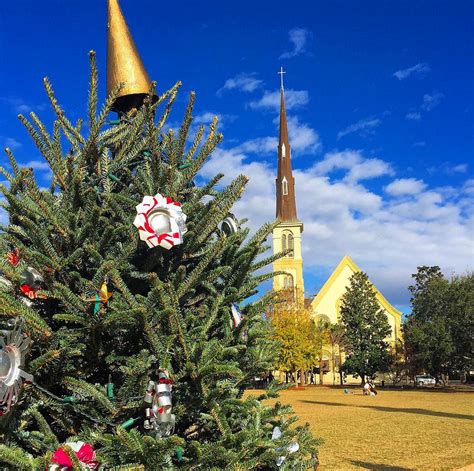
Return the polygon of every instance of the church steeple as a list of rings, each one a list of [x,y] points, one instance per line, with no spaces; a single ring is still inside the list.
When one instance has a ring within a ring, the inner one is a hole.
[[[279,224],[272,230],[273,248],[274,255],[286,251],[286,256],[273,261],[273,271],[285,273],[273,277],[273,290],[278,291],[283,290],[292,292],[299,304],[304,302],[304,288],[301,237],[303,230],[303,223],[297,219],[294,177],[292,173],[291,158],[291,148],[289,141],[284,92],[283,77],[284,72],[282,67],[279,72],[281,76],[280,103],[280,121],[278,151],[278,171],[276,181],[276,216],[279,220]]]
[[[109,94],[121,83],[125,84],[121,90],[118,97],[115,102],[113,109],[119,113],[126,113],[135,108],[139,108],[142,104],[151,87],[151,82],[146,71],[135,45],[120,7],[118,0],[108,0],[107,46],[107,94]]]
[[[283,221],[297,221],[297,217],[294,182],[294,178],[292,174],[291,157],[291,147],[289,143],[284,94],[283,75],[285,73],[281,67],[279,74],[281,75],[280,102],[280,122],[279,133],[278,156],[278,172],[276,182],[276,217]]]

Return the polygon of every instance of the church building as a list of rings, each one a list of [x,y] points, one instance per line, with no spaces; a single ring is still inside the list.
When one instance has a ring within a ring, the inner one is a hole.
[[[314,319],[328,321],[334,324],[339,322],[341,298],[349,285],[349,279],[355,273],[361,270],[348,255],[343,256],[340,262],[318,293],[312,298],[304,298],[304,286],[302,244],[303,222],[298,219],[297,212],[295,190],[295,180],[292,173],[291,150],[288,133],[283,82],[283,70],[281,70],[281,95],[278,152],[278,166],[276,182],[276,217],[279,223],[273,230],[273,254],[288,250],[287,256],[277,259],[273,264],[273,271],[285,272],[273,278],[273,291],[288,290],[293,292],[297,302],[302,303],[310,309],[311,315]],[[391,328],[391,335],[387,339],[393,348],[401,335],[401,319],[402,313],[393,307],[374,285],[376,297],[386,315]],[[321,361],[325,373],[324,382],[332,384],[338,376],[338,363],[331,346],[325,345]]]

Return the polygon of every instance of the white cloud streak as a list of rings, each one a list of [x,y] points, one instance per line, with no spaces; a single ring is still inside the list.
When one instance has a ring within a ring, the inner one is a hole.
[[[411,76],[415,76],[422,77],[429,73],[431,69],[427,63],[419,63],[414,66],[396,71],[393,75],[399,80],[404,80]]]
[[[265,91],[263,96],[258,100],[249,102],[248,105],[251,109],[257,110],[270,109],[274,111],[279,111],[280,107],[280,90],[275,91]],[[284,91],[285,97],[285,106],[287,111],[296,108],[307,105],[309,101],[309,95],[307,90],[295,90],[289,89]]]
[[[372,117],[370,118],[363,119],[355,123],[350,125],[342,130],[336,135],[338,140],[347,135],[353,133],[357,133],[362,136],[366,136],[370,135],[374,133],[376,128],[382,123],[381,119]]]
[[[227,79],[222,87],[217,91],[217,95],[221,95],[227,90],[237,90],[249,93],[253,92],[259,88],[263,85],[263,81],[257,78],[255,73],[242,73],[231,78]]]
[[[408,113],[407,113],[405,117],[407,118],[405,119],[417,121],[421,120],[421,113],[417,111],[412,111]]]
[[[5,147],[9,148],[13,150],[20,148],[22,145],[22,143],[16,139],[12,137],[2,136],[0,136],[0,140],[2,143],[3,147]]]
[[[435,92],[437,93],[429,94],[425,94],[423,97],[423,102],[420,107],[422,110],[427,111],[431,111],[440,104],[444,97],[444,93]]]
[[[312,33],[308,29],[302,28],[293,28],[288,32],[289,40],[292,44],[292,51],[287,51],[280,55],[280,59],[287,59],[295,57],[302,54],[306,53],[306,47],[309,40],[312,36]]]

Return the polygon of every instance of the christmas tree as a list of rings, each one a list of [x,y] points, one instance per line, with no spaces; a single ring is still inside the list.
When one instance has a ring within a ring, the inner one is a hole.
[[[242,174],[224,189],[219,184],[222,174],[198,187],[194,178],[223,137],[216,131],[217,121],[190,137],[194,97],[192,93],[179,131],[166,130],[165,124],[181,84],[156,97],[153,86],[145,95],[122,84],[115,85],[102,108],[98,112],[98,78],[94,53],[90,53],[91,69],[87,126],[80,120],[73,124],[58,103],[48,78],[44,84],[56,117],[51,134],[33,112],[28,118],[19,116],[52,171],[50,190],[40,189],[31,170],[20,166],[8,148],[9,168],[0,168],[8,184],[0,185],[9,219],[0,236],[0,407],[0,465],[12,469],[268,469],[279,468],[304,469],[316,463],[316,442],[306,426],[296,426],[290,407],[264,400],[277,397],[279,387],[272,383],[262,395],[244,394],[253,378],[273,368],[275,349],[262,314],[266,312],[267,296],[243,304],[271,274],[256,275],[256,271],[272,262],[274,257],[261,258],[273,225],[264,226],[253,235],[229,213],[248,181]],[[118,111],[120,119],[109,122],[110,111]]]

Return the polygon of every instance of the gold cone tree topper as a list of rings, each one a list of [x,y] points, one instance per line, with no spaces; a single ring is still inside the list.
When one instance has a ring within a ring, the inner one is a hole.
[[[143,101],[151,89],[151,82],[140,57],[120,7],[118,0],[108,0],[107,46],[107,94],[109,94],[121,84],[123,85],[114,104],[113,109],[119,113],[126,113],[134,108],[138,109],[143,103]]]

